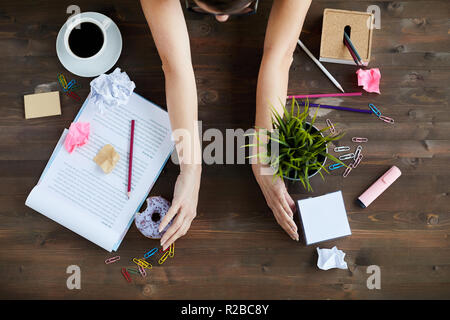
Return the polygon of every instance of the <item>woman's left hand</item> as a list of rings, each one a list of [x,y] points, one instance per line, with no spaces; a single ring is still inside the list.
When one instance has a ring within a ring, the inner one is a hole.
[[[172,224],[164,234],[160,241],[164,251],[179,238],[185,235],[190,227],[192,221],[196,216],[201,174],[201,168],[190,168],[180,172],[175,185],[174,194],[171,207],[160,223],[159,231],[163,230],[172,219],[174,219]]]

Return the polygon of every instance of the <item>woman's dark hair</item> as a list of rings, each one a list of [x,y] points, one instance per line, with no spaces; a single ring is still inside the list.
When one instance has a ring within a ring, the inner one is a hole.
[[[204,4],[205,5],[209,8],[223,13],[231,12],[242,8],[249,4],[252,0],[194,0],[195,2]]]

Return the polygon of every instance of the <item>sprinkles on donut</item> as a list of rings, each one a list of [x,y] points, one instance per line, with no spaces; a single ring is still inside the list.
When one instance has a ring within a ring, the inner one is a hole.
[[[170,202],[160,196],[154,196],[146,198],[146,203],[142,206],[140,211],[136,213],[135,218],[135,224],[138,230],[146,237],[153,239],[161,239],[162,236],[170,226],[173,222],[171,220],[161,233],[158,230],[161,221],[166,214],[170,207]]]

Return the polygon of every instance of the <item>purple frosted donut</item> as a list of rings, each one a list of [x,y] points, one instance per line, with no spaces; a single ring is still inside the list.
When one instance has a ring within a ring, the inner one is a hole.
[[[161,233],[158,230],[158,228],[162,219],[166,214],[170,207],[171,203],[162,197],[158,196],[154,196],[146,199],[147,206],[142,206],[141,211],[136,213],[135,218],[135,224],[138,230],[145,236],[149,238],[156,239],[160,239],[171,224],[172,222],[171,220]]]

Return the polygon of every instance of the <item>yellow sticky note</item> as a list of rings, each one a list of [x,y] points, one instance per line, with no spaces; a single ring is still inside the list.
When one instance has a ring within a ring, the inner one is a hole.
[[[100,150],[94,158],[93,160],[97,163],[106,174],[110,173],[114,168],[117,162],[119,161],[120,157],[118,153],[117,153],[112,145],[108,144],[107,144]]]
[[[26,119],[44,117],[57,115],[61,115],[61,111],[59,94],[58,90],[54,92],[50,92],[34,94],[26,95],[24,96],[25,116]]]

